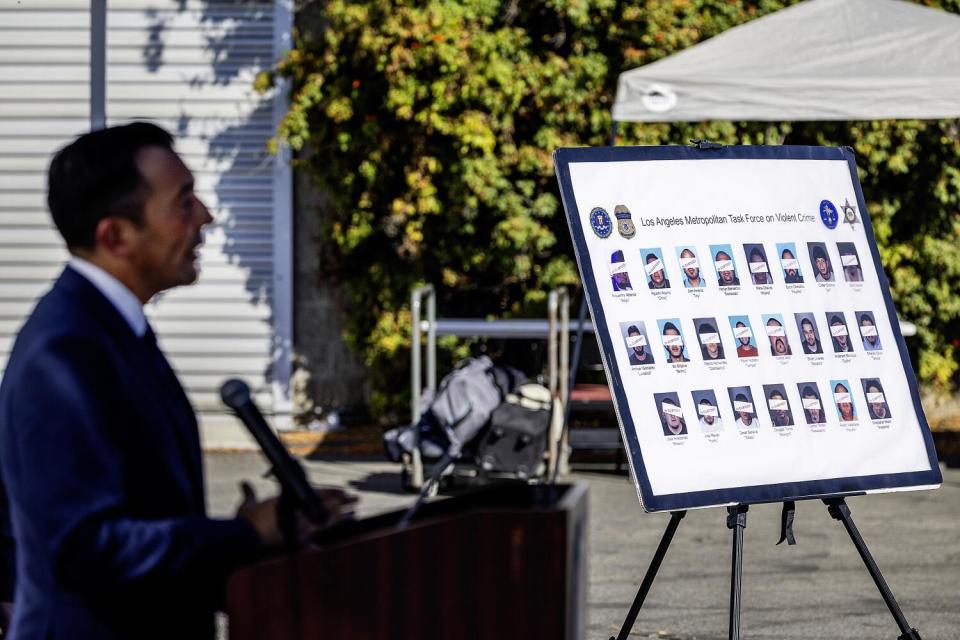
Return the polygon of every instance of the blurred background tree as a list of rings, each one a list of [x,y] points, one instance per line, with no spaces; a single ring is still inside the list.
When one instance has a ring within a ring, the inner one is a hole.
[[[542,316],[547,291],[559,285],[577,285],[578,279],[550,156],[557,147],[608,144],[617,74],[681,50],[736,25],[784,7],[792,1],[688,0],[657,1],[575,0],[354,0],[320,0],[299,6],[295,46],[273,72],[261,75],[259,87],[268,88],[277,73],[293,81],[291,103],[277,136],[298,152],[296,163],[330,199],[324,214],[324,272],[346,296],[347,340],[369,367],[374,415],[401,417],[406,406],[410,332],[409,293],[419,283],[434,282],[444,316]],[[791,144],[849,145],[855,149],[866,199],[899,313],[919,326],[914,356],[920,380],[936,392],[949,392],[958,382],[960,291],[960,122],[954,120],[833,123],[767,123],[721,122],[624,125],[617,144],[682,144],[694,137],[727,143],[758,144],[772,138]],[[960,13],[960,0],[924,3]]]

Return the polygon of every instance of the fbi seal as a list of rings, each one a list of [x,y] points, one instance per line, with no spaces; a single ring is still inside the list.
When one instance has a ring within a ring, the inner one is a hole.
[[[601,207],[595,207],[590,213],[590,223],[592,228],[598,237],[603,238],[609,237],[612,233],[613,227],[612,221],[609,214]]]

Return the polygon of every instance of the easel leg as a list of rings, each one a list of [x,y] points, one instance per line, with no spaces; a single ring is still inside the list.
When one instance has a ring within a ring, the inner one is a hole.
[[[746,526],[746,517],[749,505],[728,506],[727,527],[733,530],[731,590],[730,601],[729,636],[730,640],[739,640],[740,632],[741,587],[742,567],[743,531]]]
[[[841,521],[854,544],[881,594],[882,598],[893,616],[901,632],[897,640],[921,640],[918,631],[910,627],[884,578],[853,521],[849,508],[843,498],[823,500],[828,507],[828,511],[832,518]]]
[[[618,635],[610,640],[626,640],[632,629],[644,601],[656,576],[663,559],[681,520],[685,516],[686,511],[671,512],[671,518],[640,586],[630,609]]]

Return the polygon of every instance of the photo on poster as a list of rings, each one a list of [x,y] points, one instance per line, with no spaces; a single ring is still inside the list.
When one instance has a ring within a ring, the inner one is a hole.
[[[660,248],[641,248],[639,252],[642,259],[646,275],[648,288],[652,290],[666,289],[670,289],[671,285],[667,275],[662,252]]]
[[[623,337],[629,364],[631,366],[655,365],[655,359],[652,352],[652,346],[643,321],[620,322],[620,330]]]
[[[745,257],[747,261],[750,276],[751,280],[754,285],[772,285],[773,281],[765,250],[762,244],[756,244],[748,243],[743,245]]]
[[[798,382],[797,386],[800,397],[805,420],[808,425],[813,425],[824,424],[826,420],[825,412],[818,387],[816,382],[811,381],[809,382]]]
[[[684,287],[688,289],[693,289],[704,288],[706,285],[706,280],[701,269],[698,255],[695,248],[691,246],[681,246],[676,248],[677,257],[682,276]]]
[[[689,362],[689,357],[685,341],[682,333],[680,320],[676,318],[670,318],[668,319],[662,319],[657,321],[663,346],[665,351],[666,362],[672,364]]]
[[[737,354],[739,358],[755,358],[759,356],[756,339],[753,333],[749,318],[745,315],[729,316],[729,324],[732,331],[736,348]]]
[[[633,291],[633,289],[627,267],[623,250],[617,250],[611,253],[610,264],[610,270],[613,292]]]
[[[859,258],[854,243],[848,242],[838,242],[837,246],[843,272],[846,282],[863,282],[863,273]]]
[[[864,351],[871,352],[882,351],[882,346],[873,313],[869,311],[856,311],[855,315],[861,338],[862,344]]]
[[[769,343],[771,354],[776,357],[784,357],[792,355],[792,352],[787,335],[782,315],[778,314],[762,314],[761,316],[764,327]]]
[[[692,399],[697,412],[699,426],[702,432],[706,434],[711,433],[717,433],[723,429],[722,420],[714,390],[707,389],[705,390],[696,390],[692,391]]]
[[[815,277],[815,281],[819,283],[834,282],[836,281],[832,263],[827,250],[827,245],[822,242],[809,242],[808,245],[809,256]]]
[[[654,400],[664,435],[669,437],[672,436],[687,435],[687,430],[686,423],[681,409],[678,395],[675,391],[666,393],[657,393],[653,394]]]
[[[843,379],[837,380],[830,380],[830,386],[832,391],[834,404],[841,424],[853,422],[857,422],[857,414],[856,407],[851,390],[851,386],[847,380]]]
[[[718,286],[723,287],[740,286],[740,281],[738,277],[732,249],[730,244],[721,244],[719,245],[710,245],[710,249],[718,279]]]
[[[791,242],[789,243],[776,243],[777,251],[780,257],[780,262],[785,284],[801,284],[804,282],[799,260],[795,244]]]
[[[793,414],[787,396],[786,390],[784,384],[765,384],[763,389],[768,411],[771,419],[771,424],[775,427],[779,427],[794,426],[794,421]]]
[[[854,351],[847,326],[845,318],[843,313],[838,311],[834,312],[827,311],[825,315],[827,320],[833,348],[835,353],[845,353]]]
[[[800,338],[801,347],[804,354],[811,355],[824,354],[819,331],[817,327],[814,314],[809,312],[802,312],[794,314]]]
[[[735,425],[740,429],[752,429],[760,427],[752,393],[749,386],[728,387],[728,393],[735,418]]]
[[[890,419],[892,416],[886,398],[883,387],[878,378],[867,378],[861,380],[868,411],[869,418],[874,421]]]
[[[700,346],[701,355],[705,363],[725,360],[724,350],[717,323],[715,318],[694,318],[693,322]]]

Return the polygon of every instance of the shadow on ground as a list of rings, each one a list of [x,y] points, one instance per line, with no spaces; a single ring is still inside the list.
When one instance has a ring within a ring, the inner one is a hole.
[[[372,492],[399,495],[412,495],[401,487],[401,474],[398,469],[396,473],[390,472],[372,473],[361,479],[349,482],[349,486],[354,490],[362,492]]]

